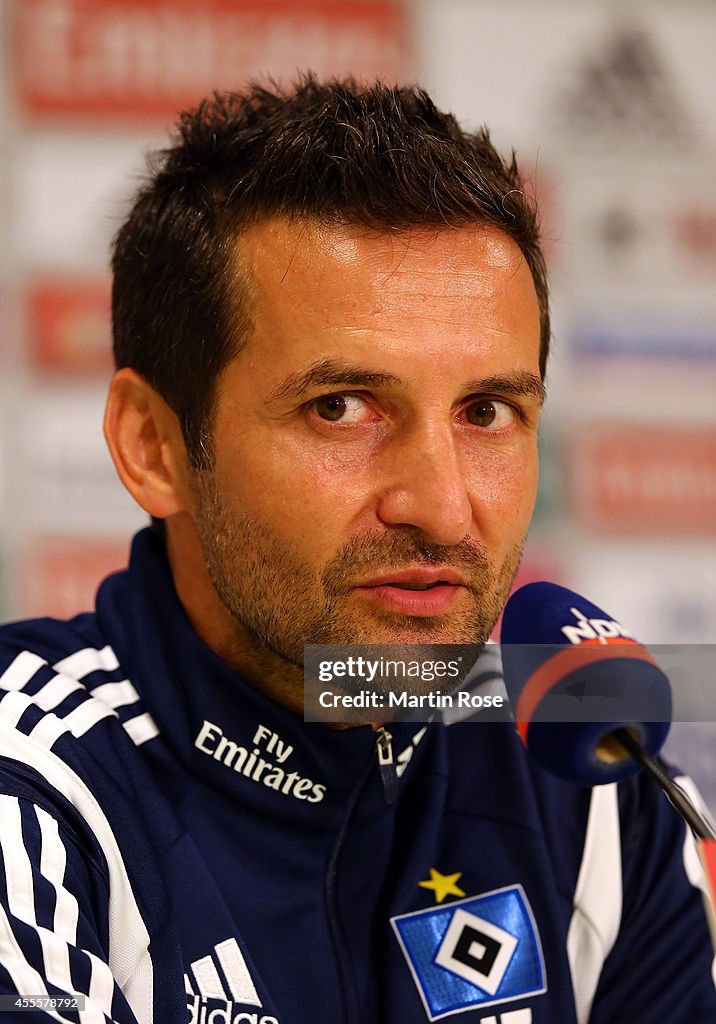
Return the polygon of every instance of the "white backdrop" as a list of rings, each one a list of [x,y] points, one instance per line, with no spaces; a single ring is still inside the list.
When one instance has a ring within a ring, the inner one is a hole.
[[[108,375],[107,248],[143,166],[143,151],[162,143],[171,112],[212,86],[234,86],[258,70],[290,75],[297,66],[419,80],[466,124],[487,123],[501,148],[516,147],[544,208],[554,305],[555,338],[542,440],[544,481],[521,578],[550,578],[583,592],[652,643],[716,642],[716,64],[716,6],[695,0],[644,0],[626,5],[598,0],[427,0],[411,3],[287,3],[266,9],[259,0],[146,1],[129,5],[119,0],[5,0],[1,30],[5,72],[0,93],[0,299],[0,609],[4,617],[51,612],[68,615],[88,605],[98,576],[124,562],[129,534],[145,521],[116,482],[100,434],[101,408]],[[708,723],[674,750],[692,765],[716,804],[716,727]]]

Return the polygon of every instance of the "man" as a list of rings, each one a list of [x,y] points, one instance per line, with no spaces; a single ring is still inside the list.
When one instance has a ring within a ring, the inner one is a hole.
[[[511,725],[370,723],[342,729],[302,722],[303,646],[307,643],[484,643],[514,580],[534,501],[537,477],[536,439],[549,337],[547,294],[535,214],[514,166],[499,159],[485,133],[466,134],[422,92],[304,80],[285,94],[261,89],[218,97],[185,116],[114,243],[114,311],[116,370],[107,405],[106,435],[119,476],[154,524],[134,541],[129,570],[102,583],[95,612],[64,623],[48,620],[10,625],[2,633],[0,906],[0,990],[10,996],[84,994],[84,1017],[61,1006],[23,1018],[168,1024],[193,1023],[416,1022],[451,1016],[467,1024],[704,1023],[716,1019],[709,944],[699,895],[684,871],[685,831],[664,801],[639,781],[589,792],[548,777],[529,763]]]

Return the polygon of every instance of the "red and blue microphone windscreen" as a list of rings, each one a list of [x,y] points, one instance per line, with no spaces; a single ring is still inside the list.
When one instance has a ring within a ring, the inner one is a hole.
[[[590,786],[619,780],[639,771],[639,767],[614,738],[615,729],[627,727],[651,756],[658,754],[669,731],[672,713],[671,689],[667,678],[648,651],[619,622],[580,595],[555,584],[540,582],[526,585],[512,595],[504,610],[501,633],[501,647],[505,682],[518,730],[526,747],[542,767],[567,780]]]

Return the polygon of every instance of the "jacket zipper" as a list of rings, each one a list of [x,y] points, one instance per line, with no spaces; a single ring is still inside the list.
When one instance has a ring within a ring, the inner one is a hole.
[[[337,961],[341,992],[343,997],[343,1020],[348,1023],[356,1019],[352,1009],[356,1004],[357,997],[350,973],[350,967],[344,960],[345,943],[338,917],[336,894],[336,884],[338,864],[354,812],[367,783],[374,764],[372,755],[361,778],[352,793],[342,823],[331,850],[326,874],[325,893],[328,922]],[[382,726],[376,731],[376,746],[379,768],[386,802],[390,804],[397,798],[398,786],[398,778],[393,757],[391,733]]]
[[[392,734],[382,726],[376,732],[376,745],[379,767],[385,798],[388,804],[394,803],[397,797],[398,789],[398,778],[392,750]]]

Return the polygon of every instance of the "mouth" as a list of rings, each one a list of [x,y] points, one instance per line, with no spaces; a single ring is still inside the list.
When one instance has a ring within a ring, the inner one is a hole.
[[[465,586],[465,580],[459,572],[447,566],[431,566],[429,567],[418,567],[389,571],[361,583],[360,587],[383,586],[394,586],[402,589],[419,590],[444,585],[450,585]]]
[[[441,585],[450,585],[445,581],[438,581],[429,584],[407,583],[409,582],[401,583],[389,583],[385,585],[400,589],[418,591],[425,591]]]
[[[369,600],[385,610],[422,617],[446,614],[467,590],[466,584],[460,575],[453,570],[432,567],[412,570],[401,570],[362,583],[354,588],[354,593]]]

